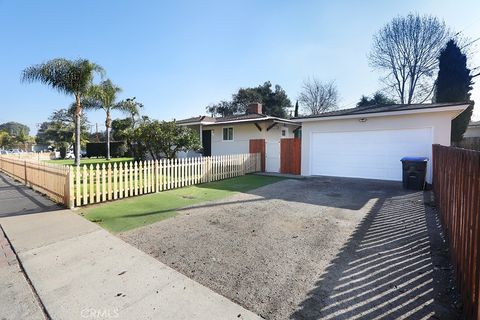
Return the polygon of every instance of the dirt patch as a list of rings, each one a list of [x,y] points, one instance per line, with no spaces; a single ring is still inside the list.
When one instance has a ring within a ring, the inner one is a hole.
[[[222,200],[186,209],[177,217],[121,234],[122,238],[168,265],[267,319],[356,318],[387,315],[404,315],[415,316],[419,310],[432,314],[453,315],[450,302],[440,301],[442,296],[452,299],[450,266],[445,258],[445,250],[434,215],[427,212],[423,203],[423,194],[404,192],[398,183],[348,179],[324,179],[287,180]],[[411,302],[413,294],[422,297],[416,302]]]

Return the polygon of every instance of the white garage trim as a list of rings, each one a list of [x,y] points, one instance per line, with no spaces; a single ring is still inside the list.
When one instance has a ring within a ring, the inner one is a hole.
[[[430,126],[396,129],[360,130],[326,131],[317,130],[310,132],[310,151],[309,172],[313,175],[340,176],[347,177],[392,180],[398,181],[402,179],[402,168],[400,158],[407,156],[419,156],[431,158],[431,147],[433,143],[434,127]],[[427,180],[431,180],[429,170],[427,170]]]

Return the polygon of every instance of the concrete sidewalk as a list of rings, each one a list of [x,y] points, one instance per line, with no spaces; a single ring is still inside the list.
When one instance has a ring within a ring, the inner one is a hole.
[[[15,249],[20,260],[48,313],[54,319],[255,319],[259,319],[258,316],[172,269],[107,232],[96,225],[68,210],[48,212],[0,218],[0,223]]]
[[[0,174],[0,218],[9,216],[29,214],[48,211],[57,210],[61,209],[61,207],[45,197],[24,185],[3,174]]]
[[[25,319],[34,320],[41,320],[45,319],[42,309],[33,291],[23,273],[16,257],[0,225],[0,314],[0,319],[5,320]]]

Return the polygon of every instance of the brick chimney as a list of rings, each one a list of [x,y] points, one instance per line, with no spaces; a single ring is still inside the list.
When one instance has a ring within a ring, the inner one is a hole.
[[[246,114],[262,114],[263,108],[261,103],[255,102],[257,103],[252,103],[247,106],[246,110]]]

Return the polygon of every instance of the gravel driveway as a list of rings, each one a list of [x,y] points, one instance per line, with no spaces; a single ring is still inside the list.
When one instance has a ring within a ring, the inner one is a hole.
[[[403,318],[421,318],[434,315],[443,319],[456,317],[457,310],[450,305],[455,301],[448,257],[430,201],[423,192],[403,192],[399,183],[357,179],[331,178],[314,178],[298,180],[289,179],[215,202],[211,202],[185,209],[176,217],[124,233],[120,237],[168,265],[267,319],[306,319]]]

